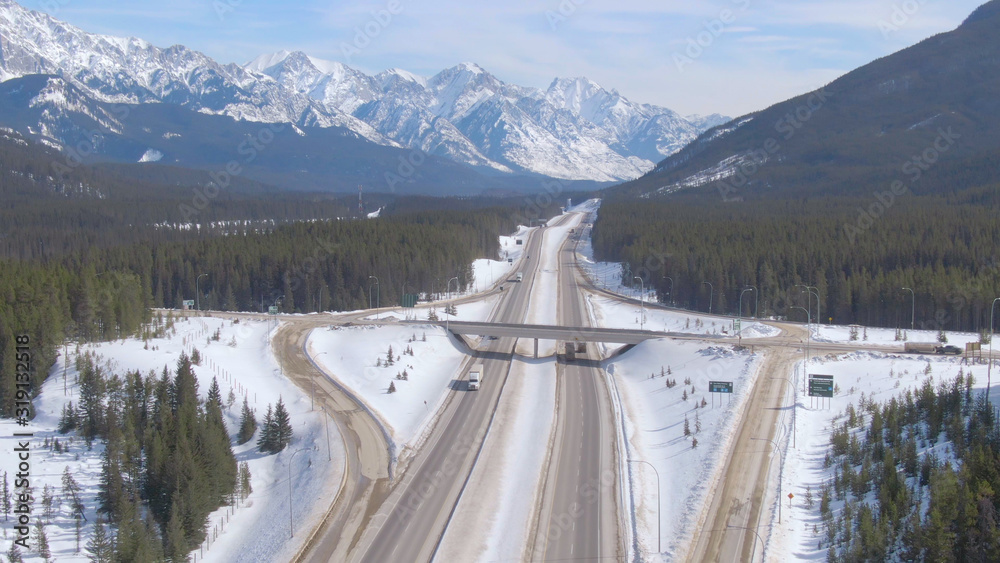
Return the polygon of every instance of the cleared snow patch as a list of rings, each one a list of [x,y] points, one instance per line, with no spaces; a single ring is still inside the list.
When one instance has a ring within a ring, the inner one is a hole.
[[[139,161],[140,163],[151,162],[156,162],[160,161],[163,157],[163,153],[158,150],[152,149],[148,149],[142,156]]]

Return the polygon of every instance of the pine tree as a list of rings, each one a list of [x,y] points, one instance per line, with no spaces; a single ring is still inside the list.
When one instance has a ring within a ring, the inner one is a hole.
[[[11,563],[24,563],[23,556],[20,549],[16,543],[12,542],[9,549],[8,548],[7,555],[8,561]]]
[[[251,480],[251,474],[248,463],[245,461],[241,463],[239,477],[240,484],[239,488],[241,499],[245,500],[253,491]]]
[[[241,413],[240,427],[237,438],[237,443],[241,445],[249,441],[253,436],[257,429],[257,423],[253,411],[249,407],[247,398],[245,396]]]
[[[691,433],[687,416],[685,416],[683,430],[684,436],[690,436]]]
[[[212,382],[208,394],[208,401],[213,402],[221,409],[223,404],[222,401],[221,391],[216,377],[213,376]]]
[[[12,509],[12,497],[9,485],[7,472],[4,472],[3,477],[2,488],[0,488],[0,500],[2,500],[2,506],[5,516],[5,521],[9,521],[9,515]]]
[[[178,498],[174,500],[170,519],[166,526],[164,551],[168,561],[175,562],[188,561],[187,554],[189,550],[185,536],[185,532],[183,527],[180,507],[181,503]]]
[[[114,543],[113,539],[109,534],[105,526],[103,519],[98,518],[95,524],[93,534],[85,546],[85,550],[88,554],[88,560],[95,563],[111,563],[114,547]]]
[[[64,404],[59,422],[56,430],[60,433],[65,434],[77,428],[78,422],[76,409],[73,405],[72,401],[67,402],[69,403]]]
[[[396,392],[396,388],[394,384],[394,382],[390,382],[390,385],[388,389],[388,393],[391,394]]]
[[[291,442],[293,431],[289,415],[280,396],[274,411],[273,422],[274,426],[273,430],[275,442],[275,452],[280,452]]]
[[[686,401],[688,398],[687,390],[685,389],[682,394],[682,400]]]
[[[267,409],[261,428],[261,431],[258,438],[257,443],[258,450],[263,453],[272,453],[274,445],[273,428],[274,424],[272,407],[269,403]]]
[[[387,358],[385,362],[387,366],[391,366],[394,365],[395,360],[394,359],[394,355],[392,350],[392,346],[390,345],[387,352]]]
[[[199,366],[201,365],[202,358],[200,352],[197,348],[193,348],[192,352],[190,356],[190,360],[191,364]]]
[[[701,425],[698,413],[696,411],[695,416],[695,433],[700,433],[701,429]]]
[[[53,497],[52,488],[46,483],[43,488],[43,493],[41,502],[46,523],[51,523],[53,515],[54,495]]]
[[[37,518],[33,531],[34,535],[33,541],[36,553],[48,563],[51,558],[51,552],[47,537],[42,520]]]

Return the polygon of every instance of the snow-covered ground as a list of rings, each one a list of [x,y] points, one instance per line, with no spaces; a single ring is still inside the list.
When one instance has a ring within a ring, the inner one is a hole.
[[[247,461],[251,470],[253,493],[239,508],[224,507],[209,517],[210,540],[194,552],[196,561],[288,561],[307,538],[302,532],[290,539],[287,521],[289,508],[288,465],[292,453],[304,448],[292,465],[294,520],[299,523],[298,533],[323,515],[340,486],[344,464],[343,446],[335,426],[331,424],[328,454],[324,420],[321,411],[310,412],[310,399],[281,374],[271,352],[265,322],[243,321],[237,324],[218,318],[177,319],[176,333],[167,338],[151,339],[147,350],[141,340],[134,339],[80,346],[80,352],[93,352],[107,369],[122,376],[128,370],[159,373],[166,365],[172,372],[180,354],[198,347],[203,362],[194,368],[202,397],[206,396],[213,376],[217,378],[225,402],[231,389],[237,399],[224,412],[231,437],[236,435],[244,393],[260,418],[268,403],[282,397],[289,412],[295,435],[288,449],[276,455],[260,455],[254,448],[255,440],[233,449],[238,462]],[[56,428],[64,403],[79,400],[74,347],[69,348],[69,358],[61,356],[34,403],[36,418],[24,429],[7,420],[0,421],[1,435],[8,452],[14,451],[14,432],[33,432],[31,465],[32,485],[38,499],[46,483],[61,496],[61,475],[67,466],[83,489],[83,499],[87,509],[81,548],[85,545],[97,516],[95,510],[103,447],[97,442],[89,452],[82,440],[58,434]],[[75,550],[75,533],[68,502],[63,501],[58,514],[45,529],[56,561],[87,561],[86,552]],[[46,438],[59,438],[61,444],[69,443],[69,451],[58,455],[42,447]],[[0,457],[0,467],[11,476],[17,472],[14,455]],[[220,336],[218,342],[208,339],[218,329]],[[41,514],[40,501],[36,501],[34,514]],[[26,560],[41,560],[32,553]]]
[[[920,386],[930,377],[936,386],[941,382],[954,380],[961,370],[966,375],[972,373],[975,378],[974,390],[984,391],[987,383],[987,364],[965,365],[961,357],[929,355],[887,354],[868,352],[854,352],[838,358],[829,357],[811,360],[806,371],[811,374],[833,375],[836,386],[835,397],[824,404],[818,399],[810,399],[802,389],[801,364],[796,406],[795,448],[792,447],[791,429],[787,427],[780,441],[784,457],[784,466],[780,473],[781,483],[782,521],[778,524],[774,493],[770,498],[775,513],[769,527],[763,522],[761,535],[767,540],[766,559],[780,561],[792,559],[826,561],[826,549],[818,549],[818,542],[825,534],[819,510],[819,492],[823,484],[832,477],[834,468],[824,468],[824,459],[829,449],[832,431],[836,418],[841,418],[850,403],[858,408],[862,393],[868,399],[882,403]],[[779,469],[772,467],[770,478],[775,494],[778,485]],[[948,333],[949,342],[962,343],[966,335],[961,333]],[[811,509],[806,506],[807,491],[812,492],[815,504]],[[825,332],[846,341],[838,328]],[[994,385],[991,401],[1000,401],[1000,392]],[[893,342],[894,330],[887,330],[888,338],[882,338],[883,342]],[[787,496],[790,492],[795,496],[790,503]],[[818,525],[819,537],[814,530],[814,525]],[[876,334],[870,328],[869,338]],[[948,447],[939,442],[938,448]]]
[[[397,448],[415,445],[457,379],[461,377],[461,366],[467,357],[446,334],[443,328],[431,325],[423,326],[356,326],[314,330],[307,341],[310,354],[322,368],[367,405],[384,424]],[[386,365],[390,345],[394,356],[393,365]],[[393,393],[387,392],[391,383],[397,390]],[[407,380],[396,379],[406,371]]]
[[[558,325],[559,281],[559,250],[569,235],[571,230],[578,228],[582,220],[583,215],[578,215],[561,226],[549,226],[544,229],[537,272],[525,278],[522,283],[531,283],[531,295],[524,324]],[[556,344],[555,340],[538,340],[538,357],[550,356],[555,353]],[[534,342],[529,339],[518,340],[518,352],[526,355],[534,353]]]
[[[733,320],[690,313],[684,311],[648,308],[638,304],[626,304],[605,295],[592,293],[587,295],[588,302],[593,311],[598,325],[606,328],[637,329],[695,334],[724,337],[736,337]],[[744,319],[741,323],[742,330],[740,336],[746,338],[753,338],[777,336],[781,331],[773,326]]]
[[[826,325],[812,325],[812,339],[821,342],[851,342],[857,345],[903,345],[903,340],[896,340],[896,329],[888,328],[875,328],[857,327],[857,340],[851,341],[852,328],[848,326]],[[938,343],[938,330],[904,330],[900,329],[901,338],[905,337],[905,342]],[[964,350],[966,342],[979,342],[980,335],[975,333],[969,333],[947,332],[948,344],[957,346]]]
[[[646,464],[634,463],[622,468],[632,493],[626,501],[629,506],[634,502],[632,526],[639,543],[640,553],[656,562],[658,507],[662,524],[663,552],[666,560],[672,560],[682,551],[683,543],[692,536],[692,527],[706,499],[711,478],[719,467],[756,377],[761,356],[734,352],[731,345],[664,340],[646,341],[606,364],[607,373],[615,378],[624,411],[625,435],[628,450],[623,457],[643,461],[653,465],[659,474],[662,497],[658,499],[656,476]],[[709,394],[709,381],[730,381],[734,383],[732,395]],[[685,419],[691,436],[684,436]],[[669,389],[666,383],[672,379],[677,385]]]
[[[523,551],[531,539],[530,518],[538,503],[536,495],[550,444],[551,430],[554,423],[556,383],[554,361],[550,359],[518,359],[513,362],[496,417],[468,486],[450,522],[459,524],[448,527],[435,561],[517,561],[523,559]]]

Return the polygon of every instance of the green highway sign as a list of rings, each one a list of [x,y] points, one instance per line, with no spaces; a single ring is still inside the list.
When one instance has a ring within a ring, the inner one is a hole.
[[[402,307],[407,308],[412,308],[416,306],[418,299],[418,294],[404,294],[402,297]]]
[[[741,320],[737,318],[734,322],[734,331],[738,333],[741,332]]]
[[[712,393],[733,393],[733,382],[710,381],[709,386],[709,391]]]
[[[277,315],[278,313],[278,307],[276,306],[269,306],[269,314],[272,315]]]
[[[832,382],[835,378],[831,375],[809,374],[809,380],[820,380]]]
[[[195,306],[195,300],[184,300],[182,304],[186,307],[191,308]]]
[[[809,396],[813,397],[832,398],[834,393],[834,386],[832,381],[811,379],[809,382]]]

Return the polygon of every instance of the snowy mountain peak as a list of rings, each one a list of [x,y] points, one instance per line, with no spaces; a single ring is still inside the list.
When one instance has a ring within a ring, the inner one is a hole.
[[[119,38],[87,33],[42,13],[30,11],[10,0],[0,0],[0,81],[40,74],[60,76],[82,94],[101,102],[175,104],[200,113],[229,116],[242,121],[294,123],[298,128],[342,126],[376,143],[424,151],[470,165],[505,172],[531,172],[563,178],[610,182],[637,177],[695,138],[713,118],[695,124],[665,108],[635,102],[584,77],[555,79],[546,91],[503,82],[474,62],[463,62],[427,78],[399,69],[389,69],[372,76],[340,63],[286,50],[262,55],[243,65],[222,65],[203,54],[179,45],[164,49],[135,38]],[[58,105],[57,87],[53,85],[45,102]]]

